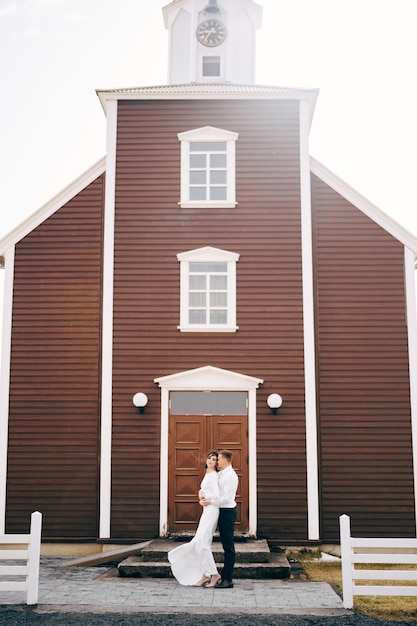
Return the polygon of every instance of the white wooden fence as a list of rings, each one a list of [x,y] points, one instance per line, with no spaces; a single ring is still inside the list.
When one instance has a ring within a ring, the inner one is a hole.
[[[24,565],[9,564],[5,565],[0,563],[0,591],[27,591],[27,605],[37,604],[38,600],[40,553],[42,514],[39,512],[34,512],[31,516],[30,534],[10,534],[0,535],[0,543],[7,546],[14,545],[18,545],[18,548],[6,549],[0,549],[0,562],[7,561],[26,561]],[[10,580],[11,578],[19,578],[19,580]],[[8,580],[1,580],[2,576]]]
[[[342,564],[343,602],[345,609],[353,609],[353,595],[360,595],[417,596],[417,586],[407,585],[375,585],[369,584],[357,585],[355,581],[383,581],[387,583],[397,581],[417,582],[417,569],[407,569],[399,570],[383,568],[379,569],[356,569],[354,564],[364,564],[397,565],[417,565],[417,539],[387,538],[352,538],[350,532],[350,517],[343,514],[339,519],[340,523],[341,550]]]

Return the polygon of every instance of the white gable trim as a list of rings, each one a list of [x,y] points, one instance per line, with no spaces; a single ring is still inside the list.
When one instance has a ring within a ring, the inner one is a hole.
[[[310,161],[311,172],[333,189],[398,240],[417,254],[417,238],[380,209],[373,204],[358,192],[319,162],[311,156]]]
[[[248,429],[249,481],[249,535],[256,536],[257,529],[257,472],[256,417],[256,390],[264,380],[211,366],[202,367],[154,379],[161,389],[161,440],[160,475],[160,536],[166,536],[168,528],[168,447],[169,409],[169,394],[171,390],[207,390],[234,391],[239,390],[248,392]]]
[[[7,470],[8,441],[10,380],[11,352],[12,316],[13,292],[14,262],[15,247],[11,245],[4,255],[5,259],[5,269],[3,315],[1,365],[0,392],[0,535],[5,533],[6,497]]]
[[[107,159],[103,158],[90,168],[32,215],[28,218],[20,225],[0,241],[0,254],[3,254],[8,247],[18,242],[72,199],[99,176],[105,172]]]

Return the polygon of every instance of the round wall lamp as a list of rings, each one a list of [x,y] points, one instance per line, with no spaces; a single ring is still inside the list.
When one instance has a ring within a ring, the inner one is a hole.
[[[136,408],[137,408],[139,413],[143,414],[145,410],[145,408],[148,402],[148,398],[145,393],[139,392],[133,396],[133,403]]]
[[[269,408],[270,408],[273,415],[277,415],[280,407],[282,406],[282,402],[283,402],[282,398],[279,394],[275,393],[268,395],[267,401],[266,401]]]

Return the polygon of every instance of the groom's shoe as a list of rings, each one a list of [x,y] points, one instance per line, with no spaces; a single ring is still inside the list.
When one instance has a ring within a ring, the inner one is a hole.
[[[222,589],[233,588],[234,586],[233,581],[231,580],[227,580],[225,579],[218,583],[215,587],[217,589]]]

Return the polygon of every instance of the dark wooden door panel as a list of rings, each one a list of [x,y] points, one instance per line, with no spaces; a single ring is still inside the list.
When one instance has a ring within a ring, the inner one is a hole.
[[[248,490],[249,486],[248,473],[248,437],[247,416],[214,416],[214,424],[215,437],[217,444],[217,449],[229,449],[233,454],[233,466],[239,478],[239,483],[236,500],[237,504],[237,518],[235,528],[243,532],[249,529],[249,495]]]
[[[195,526],[195,521],[201,514],[197,496],[202,477],[204,452],[202,452],[206,445],[205,421],[203,416],[182,416],[174,415],[170,419],[169,441],[170,445],[169,454],[169,501],[168,522],[170,530],[193,530]]]
[[[171,415],[169,434],[168,524],[170,531],[195,531],[201,514],[201,508],[198,502],[198,492],[204,473],[204,462],[208,450],[227,448],[233,452],[233,465],[239,477],[239,485],[237,497],[237,515],[236,529],[243,531],[248,530],[248,461],[247,416],[222,416],[202,415],[192,416]]]

